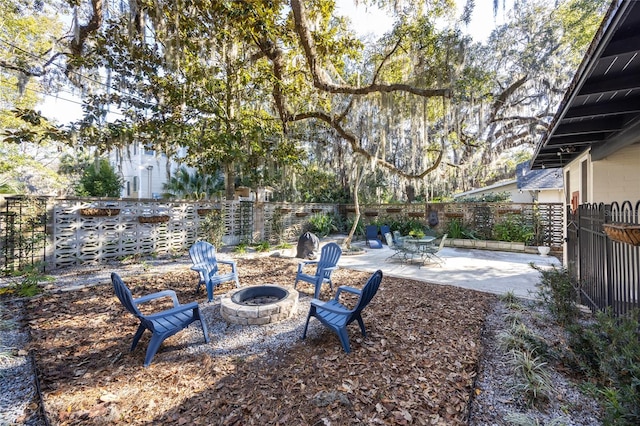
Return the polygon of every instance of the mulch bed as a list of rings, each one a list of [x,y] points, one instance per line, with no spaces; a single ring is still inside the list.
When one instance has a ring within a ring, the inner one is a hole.
[[[134,353],[128,351],[138,322],[118,302],[109,283],[77,291],[52,294],[30,300],[27,313],[46,411],[52,424],[130,424],[231,425],[465,424],[480,356],[482,327],[496,296],[470,290],[384,276],[379,292],[363,313],[368,335],[362,339],[356,322],[350,326],[351,354],[344,354],[336,335],[327,329],[318,337],[296,342],[287,348],[249,356],[212,356],[205,351],[189,350],[191,346],[204,344],[202,340],[181,344],[179,334],[166,340],[147,369],[142,366],[149,335],[145,334]],[[130,277],[125,280],[135,297],[168,288],[175,290],[181,302],[206,302],[206,292],[193,293],[198,274],[186,269],[166,274]],[[264,257],[252,259],[238,259],[241,285],[268,283],[292,286],[297,263],[289,259]],[[362,287],[370,274],[341,269],[333,273],[334,284]],[[310,297],[314,290],[303,282],[299,287],[302,297]],[[233,284],[227,283],[216,290],[217,296],[231,290]],[[321,297],[328,300],[333,294],[325,285]]]

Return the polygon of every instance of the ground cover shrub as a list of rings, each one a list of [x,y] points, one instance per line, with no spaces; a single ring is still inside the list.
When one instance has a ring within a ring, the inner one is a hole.
[[[587,321],[581,320],[577,304],[578,290],[571,284],[567,271],[562,269],[541,270],[535,267],[541,274],[541,279],[539,297],[558,322],[563,325],[568,334],[569,353],[563,354],[567,365],[571,365],[589,378],[593,384],[589,386],[594,397],[603,402],[605,412],[604,425],[640,425],[640,313],[637,309],[617,317],[609,310],[597,312],[595,316]]]
[[[501,295],[499,295],[499,299],[504,303],[505,303],[508,308],[512,310],[519,310],[521,307],[520,299],[518,299],[518,298],[513,291],[509,291]]]
[[[501,301],[509,311],[502,317],[509,326],[497,336],[498,344],[502,350],[511,354],[511,358],[509,362],[514,374],[511,389],[519,395],[529,407],[538,407],[549,401],[553,391],[550,369],[548,365],[549,347],[544,338],[538,335],[533,329],[528,327],[525,320],[526,307],[511,291],[499,297]]]
[[[596,386],[593,392],[603,403],[605,410],[604,424],[617,425],[640,425],[640,367],[639,310],[634,310],[625,315],[615,317],[610,310],[595,314],[595,319],[587,325],[576,324],[568,329],[570,336],[569,343],[576,358],[575,360],[581,370],[595,381]]]
[[[499,335],[500,346],[509,351],[515,351],[535,353],[542,357],[547,358],[549,354],[549,348],[547,343],[524,324],[515,320],[508,331]]]
[[[269,242],[267,241],[260,241],[254,245],[254,249],[258,252],[265,252],[270,250],[271,246]]]
[[[512,388],[525,397],[527,404],[534,407],[547,401],[550,397],[552,393],[552,382],[548,371],[547,364],[543,357],[535,354],[535,351],[521,350],[511,350],[513,356],[511,363],[516,374],[516,381]]]
[[[247,252],[248,244],[243,242],[240,243],[234,247],[233,252],[239,254],[243,254]]]
[[[43,292],[39,282],[46,281],[51,281],[53,278],[42,274],[42,263],[37,263],[32,265],[28,265],[17,271],[11,273],[11,283],[7,286],[0,289],[0,294],[10,294],[19,297],[32,297]]]

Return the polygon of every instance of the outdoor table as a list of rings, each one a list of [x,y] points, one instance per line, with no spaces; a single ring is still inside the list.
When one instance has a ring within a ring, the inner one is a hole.
[[[421,238],[405,237],[404,242],[409,245],[415,246],[415,250],[408,250],[408,254],[410,254],[410,260],[412,260],[414,254],[419,256],[422,261],[424,262],[426,252],[426,248],[431,246],[436,239],[436,237],[432,236],[426,236]]]

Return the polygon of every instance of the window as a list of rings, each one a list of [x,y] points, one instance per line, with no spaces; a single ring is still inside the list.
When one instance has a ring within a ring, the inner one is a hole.
[[[133,192],[138,192],[139,188],[138,190],[139,183],[138,182],[138,178],[139,177],[135,176],[133,178]]]
[[[127,181],[126,184],[126,194],[128,198],[131,194],[131,192],[130,181]]]

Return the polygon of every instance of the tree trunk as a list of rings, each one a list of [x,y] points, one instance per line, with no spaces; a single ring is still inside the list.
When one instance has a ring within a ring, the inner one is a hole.
[[[353,224],[349,233],[343,244],[343,249],[349,250],[351,247],[351,242],[357,228],[358,223],[361,215],[359,205],[359,199],[358,194],[361,181],[362,181],[364,166],[361,167],[356,165],[357,175],[354,184],[353,194],[355,209],[355,218]]]
[[[235,174],[233,164],[226,164],[225,167],[225,178],[226,200],[233,200],[235,196]]]

